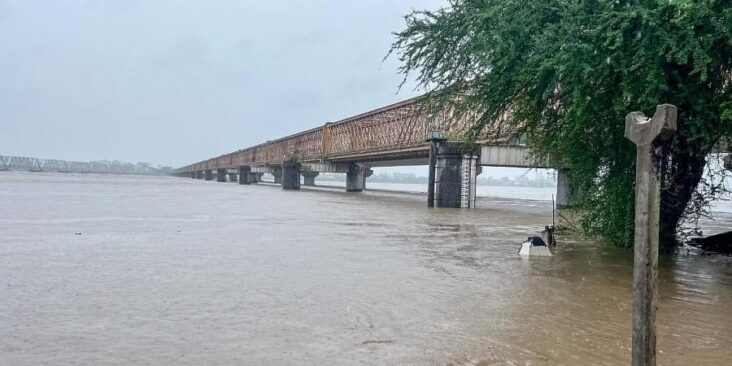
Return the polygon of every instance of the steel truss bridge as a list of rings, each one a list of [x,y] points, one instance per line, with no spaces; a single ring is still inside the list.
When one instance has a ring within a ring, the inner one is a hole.
[[[0,171],[14,170],[38,172],[42,171],[47,172],[89,173],[102,174],[126,174],[149,175],[159,174],[158,170],[145,164],[135,164],[116,161],[100,161],[84,162],[28,157],[0,155]]]
[[[322,172],[343,172],[344,164],[356,162],[366,167],[412,165],[427,165],[430,146],[426,139],[430,132],[440,130],[448,140],[462,140],[475,120],[475,114],[464,113],[458,114],[448,110],[431,113],[424,97],[417,97],[332,123],[328,123],[312,129],[198,162],[176,169],[173,174],[181,175],[208,170],[233,169],[242,166],[251,166],[253,171],[267,172],[267,166],[277,166],[295,154],[306,169]],[[485,127],[475,143],[481,150],[481,165],[524,167],[535,167],[544,165],[531,161],[515,130],[507,129],[499,122]]]
[[[415,165],[429,165],[428,206],[474,208],[477,177],[483,166],[526,167],[547,167],[531,158],[517,130],[512,128],[510,123],[505,123],[509,115],[505,115],[484,127],[473,140],[475,148],[466,150],[463,144],[479,116],[474,112],[457,113],[451,106],[436,111],[425,96],[421,96],[278,139],[201,161],[176,169],[174,175],[213,180],[215,171],[217,182],[237,181],[241,184],[257,183],[263,173],[271,173],[283,189],[299,189],[302,175],[305,185],[314,185],[314,178],[321,172],[346,173],[346,191],[357,192],[363,190],[372,167]],[[568,183],[557,189],[562,200],[569,196]],[[562,175],[560,170],[560,182],[569,182],[566,174]]]

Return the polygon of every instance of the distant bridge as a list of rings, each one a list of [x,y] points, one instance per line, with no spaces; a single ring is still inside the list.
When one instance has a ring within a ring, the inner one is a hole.
[[[425,97],[418,97],[285,137],[195,163],[176,169],[172,174],[213,181],[215,171],[217,181],[237,180],[242,184],[256,183],[264,172],[274,174],[276,183],[282,183],[284,188],[299,188],[301,174],[306,185],[313,185],[318,172],[334,172],[347,173],[347,191],[362,191],[373,167],[416,165],[430,165],[434,183],[427,188],[434,188],[434,195],[429,198],[429,203],[447,207],[473,207],[475,199],[475,185],[481,166],[521,167],[530,168],[548,166],[532,160],[518,133],[501,120],[484,128],[476,139],[474,151],[464,151],[461,143],[475,120],[475,116],[468,113],[457,114],[449,109],[431,113]],[[568,173],[560,171],[560,205],[569,199]]]
[[[51,172],[85,173],[106,174],[124,174],[147,175],[161,174],[158,170],[145,164],[136,164],[113,161],[107,161],[85,162],[51,159],[46,159],[30,157],[12,156],[6,156],[0,155],[0,171],[15,170],[38,172],[44,171]]]

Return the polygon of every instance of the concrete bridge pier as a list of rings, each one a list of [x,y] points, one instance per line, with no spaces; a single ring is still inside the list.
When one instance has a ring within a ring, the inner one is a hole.
[[[249,166],[242,166],[238,167],[238,180],[239,184],[243,184],[247,185],[251,183],[250,180],[251,167]]]
[[[435,192],[434,207],[440,207],[463,208],[474,208],[475,206],[477,177],[479,168],[478,163],[478,156],[471,152],[463,152],[461,148],[463,143],[457,142],[445,142],[438,145],[436,153],[435,178]]]
[[[356,163],[351,163],[346,174],[346,192],[362,192],[365,188],[366,177],[373,175],[373,170],[367,168],[360,164]]]
[[[226,182],[226,169],[217,169],[217,182]]]
[[[306,186],[315,186],[315,179],[319,174],[319,172],[313,171],[302,171],[299,173],[303,176],[304,182],[303,184]]]
[[[190,172],[190,176],[192,179],[196,179],[197,177],[197,172]]]
[[[556,209],[564,209],[573,207],[574,203],[574,190],[571,179],[571,170],[564,168],[560,168],[557,172],[557,181],[556,204]]]
[[[198,179],[203,179],[203,172],[201,171],[195,171],[195,178]]]
[[[205,171],[205,180],[209,181],[213,180],[213,171],[210,169],[206,170]]]
[[[228,175],[228,181],[231,182],[236,182],[238,181],[237,174],[236,172],[229,172]]]
[[[287,190],[300,190],[300,167],[299,163],[286,161],[282,163],[281,169],[279,170],[280,174],[280,180],[282,185],[282,189]]]

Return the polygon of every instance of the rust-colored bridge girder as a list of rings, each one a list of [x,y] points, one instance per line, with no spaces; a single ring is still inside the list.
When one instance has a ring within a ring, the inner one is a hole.
[[[278,165],[292,154],[296,154],[301,161],[306,162],[387,161],[415,157],[427,156],[429,147],[425,140],[430,129],[427,104],[423,96],[401,102],[295,134],[179,168],[176,173],[245,166]],[[460,140],[474,123],[474,115],[466,113],[457,114],[450,111],[445,111],[438,114],[442,120],[441,128],[449,139]],[[498,144],[507,143],[514,133],[509,129],[499,129],[494,126],[486,126],[476,142]]]

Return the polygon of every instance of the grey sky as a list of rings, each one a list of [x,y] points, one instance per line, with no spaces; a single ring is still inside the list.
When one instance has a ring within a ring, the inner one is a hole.
[[[401,77],[396,73],[397,59],[381,62],[393,39],[391,32],[403,28],[402,16],[414,8],[437,8],[444,0],[366,1],[173,1],[152,0],[0,1],[0,153],[79,160],[116,159],[177,166],[272,139],[411,97],[414,93],[409,87],[396,94]]]

